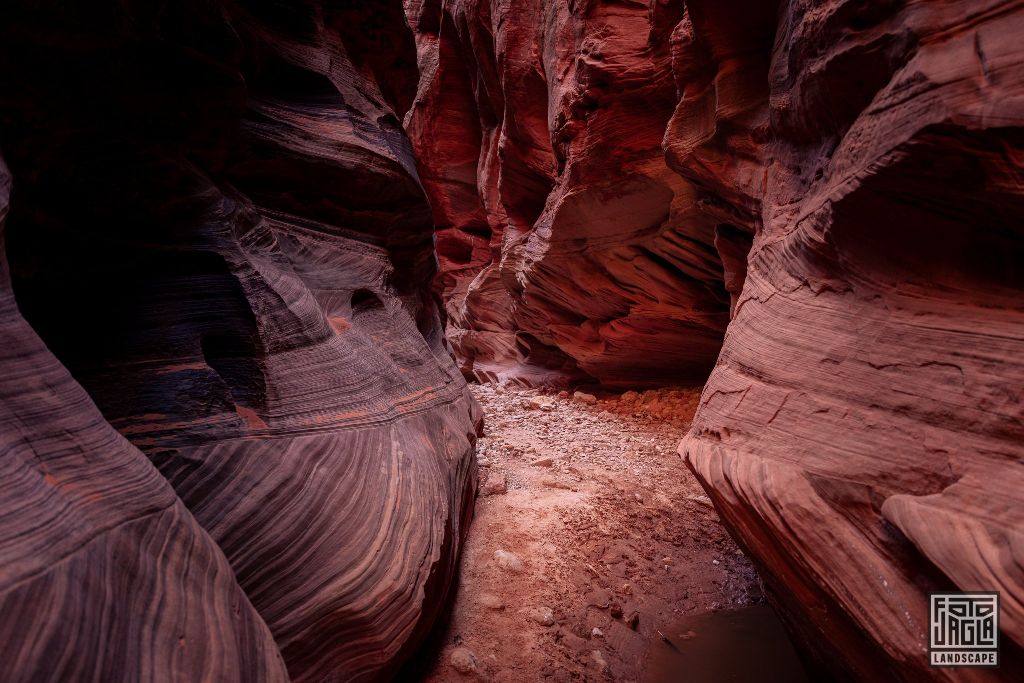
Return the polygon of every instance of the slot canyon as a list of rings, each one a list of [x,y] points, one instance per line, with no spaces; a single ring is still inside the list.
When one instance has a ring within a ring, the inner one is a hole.
[[[979,0],[6,0],[0,10],[0,637],[0,681],[701,681],[706,680],[995,681],[1024,677],[1024,1]],[[995,594],[997,667],[935,666],[935,593]]]

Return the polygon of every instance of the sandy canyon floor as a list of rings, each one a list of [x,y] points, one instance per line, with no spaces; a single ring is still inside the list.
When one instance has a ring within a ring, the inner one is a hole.
[[[419,662],[417,675],[428,681],[475,679],[489,681],[649,680],[652,665],[666,647],[678,652],[699,634],[680,628],[688,615],[739,609],[763,601],[755,571],[721,525],[710,500],[675,451],[699,401],[699,389],[661,390],[604,397],[556,395],[495,385],[482,385],[472,388],[487,416],[485,435],[478,444],[481,491],[461,565],[460,580],[451,616],[438,634],[430,660]]]

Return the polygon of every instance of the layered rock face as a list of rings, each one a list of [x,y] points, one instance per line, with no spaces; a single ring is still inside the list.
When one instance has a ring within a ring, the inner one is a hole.
[[[1022,386],[1024,346],[1021,126],[1024,114],[1023,8],[1014,2],[741,2],[527,2],[423,1],[405,4],[416,35],[421,81],[406,123],[433,208],[451,338],[465,374],[542,383],[596,380],[613,387],[700,379],[719,351],[719,338],[732,318],[694,426],[681,449],[738,537],[761,567],[777,604],[818,667],[835,675],[913,679],[965,675],[927,666],[927,592],[940,589],[1001,590],[1004,669],[968,672],[980,678],[1009,674],[1020,662],[1024,635]]]
[[[359,680],[392,674],[441,610],[473,499],[473,438],[480,418],[460,375],[544,384],[596,381],[615,388],[709,380],[683,452],[737,538],[760,568],[772,599],[818,670],[840,678],[1009,678],[1024,665],[1024,270],[1024,47],[1024,4],[1005,1],[599,0],[419,0],[341,3],[236,1],[42,3],[24,1],[0,9],[0,151],[11,171],[0,172],[0,371],[0,600],[6,676],[12,679]],[[1000,590],[1003,668],[997,670],[932,669],[926,665],[929,590]],[[442,294],[458,369],[449,357],[435,295]]]
[[[269,631],[238,584],[226,557],[146,457],[108,424],[87,395],[23,319],[12,296],[6,257],[0,252],[0,328],[4,342],[0,355],[0,558],[0,642],[4,643],[6,681],[76,680],[160,680],[287,681],[286,669]],[[5,235],[2,222],[9,209],[11,177],[0,161],[0,245]]]
[[[739,3],[690,2],[691,35],[708,46],[717,95],[665,137],[671,154],[679,138],[692,138],[691,121],[720,131],[720,152],[741,144],[752,153],[720,162],[699,151],[676,157],[687,174],[715,175],[723,205],[756,208],[755,237],[731,325],[683,452],[738,538],[758,564],[784,615],[820,667],[843,677],[870,679],[1010,678],[1020,671],[1024,641],[1024,274],[1024,132],[1024,6],[1007,2],[784,2],[779,9],[772,53],[737,28],[748,10]],[[927,664],[929,590],[997,590],[1001,592],[1002,670],[934,669]],[[746,158],[761,158],[759,178],[746,173]],[[687,86],[679,109],[695,110],[692,99]],[[770,126],[763,137],[752,123]]]
[[[391,673],[423,637],[443,604],[471,508],[476,479],[472,450],[479,415],[447,350],[430,282],[434,272],[431,215],[400,120],[414,97],[416,80],[414,40],[398,3],[193,2],[14,3],[0,20],[0,148],[12,172],[3,185],[10,195],[0,312],[3,327],[0,480],[0,601],[4,615],[5,677],[14,680],[361,680]]]
[[[538,385],[592,379],[610,386],[640,386],[703,380],[714,362],[728,318],[729,298],[715,241],[715,221],[701,208],[706,192],[668,167],[661,141],[676,104],[670,36],[683,14],[682,1],[613,3],[534,0],[513,5],[473,0],[407,2],[410,23],[416,33],[421,78],[416,100],[406,120],[438,228],[437,246],[451,339],[465,374],[482,378],[503,377]]]

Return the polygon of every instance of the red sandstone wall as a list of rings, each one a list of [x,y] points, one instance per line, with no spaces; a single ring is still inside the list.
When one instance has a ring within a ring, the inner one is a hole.
[[[406,3],[410,21],[416,32],[421,78],[417,98],[405,120],[434,212],[441,277],[449,319],[448,335],[465,374],[480,377],[508,377],[531,383],[555,383],[592,378],[609,385],[636,386],[703,380],[714,361],[728,317],[729,299],[715,242],[715,224],[701,208],[704,191],[669,168],[661,143],[677,102],[672,61],[672,31],[682,16],[682,3],[527,2],[509,6],[482,1]]]
[[[585,381],[637,386],[709,380],[683,452],[734,533],[759,565],[773,600],[821,670],[837,675],[917,680],[953,674],[925,667],[926,592],[937,589],[998,589],[1003,595],[1003,668],[976,677],[1009,677],[1024,664],[1022,297],[1024,11],[1018,2],[652,0],[648,2],[436,0],[331,4],[186,1],[17,5],[0,16],[0,148],[11,172],[3,174],[4,263],[0,285],[0,468],[0,606],[15,618],[4,634],[10,678],[145,678],[155,674],[246,680],[369,678],[391,673],[422,637],[444,601],[473,497],[472,441],[479,417],[450,358],[430,282],[444,295],[450,342],[464,375],[537,383]]]
[[[13,175],[5,248],[14,292],[4,270],[0,432],[0,597],[5,680],[361,680],[390,674],[422,639],[443,605],[473,504],[476,409],[447,351],[430,284],[433,268],[430,212],[400,120],[415,93],[415,48],[399,3],[197,3],[64,3],[59,14],[40,2],[17,3],[0,22],[0,147]]]
[[[823,668],[848,676],[913,679],[954,674],[926,665],[926,595],[932,589],[997,589],[1003,594],[1004,670],[978,677],[1006,675],[1020,660],[1024,640],[1022,362],[1024,355],[1024,217],[1021,122],[1024,118],[1024,9],[1016,2],[743,2],[526,2],[511,8],[498,3],[452,0],[406,4],[417,39],[421,84],[406,122],[434,213],[450,337],[464,374],[537,383],[597,380],[609,386],[699,381],[714,363],[697,419],[681,450],[763,572],[787,620]]]
[[[1021,164],[1024,147],[1024,6],[1010,2],[792,3],[781,6],[762,107],[771,128],[762,150],[761,219],[724,346],[682,450],[728,522],[757,562],[791,623],[823,664],[858,678],[1009,678],[1021,669],[1024,640],[1024,412],[1021,401],[1024,372],[1024,199]],[[1003,667],[999,672],[927,667],[928,590],[1000,590],[1002,599]],[[695,35],[715,36],[732,19],[698,11],[704,3],[692,2]]]

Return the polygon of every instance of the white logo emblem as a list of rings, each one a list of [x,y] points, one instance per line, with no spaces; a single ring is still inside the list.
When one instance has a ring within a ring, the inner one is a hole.
[[[999,611],[998,592],[950,592],[946,593],[931,593],[930,598],[930,627],[929,644],[930,664],[934,666],[998,666]]]

